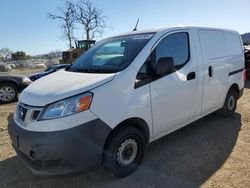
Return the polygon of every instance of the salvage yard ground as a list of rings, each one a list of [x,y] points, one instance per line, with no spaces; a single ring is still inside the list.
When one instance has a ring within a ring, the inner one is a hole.
[[[44,187],[48,188],[61,187],[115,187],[119,188],[126,187],[191,187],[250,187],[250,80],[246,83],[243,97],[239,101],[237,111],[233,118],[224,118],[214,114],[210,115],[175,132],[151,144],[147,148],[145,158],[140,168],[133,174],[126,178],[118,179],[110,175],[108,172],[101,168],[92,172],[72,177],[43,178],[32,175],[29,170],[25,167],[17,157],[11,145],[7,130],[8,119],[12,116],[16,104],[0,105],[0,187]]]
[[[45,70],[40,68],[32,69],[27,69],[23,68],[25,69],[13,69],[11,73],[14,74],[19,74],[27,76],[31,75],[31,74],[43,71]]]

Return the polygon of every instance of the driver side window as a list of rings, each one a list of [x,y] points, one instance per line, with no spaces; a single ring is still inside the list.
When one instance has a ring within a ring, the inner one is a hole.
[[[180,32],[182,33],[176,33],[169,35],[162,40],[156,47],[154,51],[154,58],[153,60],[154,68],[156,68],[158,60],[161,58],[171,58],[173,59],[175,71],[180,69],[181,68],[188,62],[190,57],[189,44],[189,38],[188,33],[184,32]]]
[[[174,71],[176,71],[180,69],[189,61],[190,57],[189,36],[187,32],[179,32],[181,33],[177,33],[171,34],[162,39],[142,66],[139,71],[136,78],[135,88],[137,88],[149,83],[160,78],[156,73],[157,62],[162,58],[167,58],[172,60],[174,64]]]

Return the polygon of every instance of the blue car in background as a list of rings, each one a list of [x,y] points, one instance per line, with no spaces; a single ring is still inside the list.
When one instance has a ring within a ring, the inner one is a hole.
[[[56,65],[53,65],[47,69],[45,71],[36,73],[30,76],[29,77],[30,80],[33,81],[34,81],[45,76],[55,72],[61,69],[64,69],[70,66],[72,64],[60,64]]]

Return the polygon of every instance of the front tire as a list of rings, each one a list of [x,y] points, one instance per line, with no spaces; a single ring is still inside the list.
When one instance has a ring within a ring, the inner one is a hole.
[[[2,83],[4,84],[0,84],[0,104],[8,103],[12,102],[17,101],[18,94],[18,90],[17,90],[16,86],[12,85],[14,84],[6,83]]]
[[[105,148],[104,159],[103,163],[109,170],[113,175],[120,178],[125,177],[135,172],[143,160],[145,148],[145,139],[143,135],[140,130],[134,127],[128,126],[128,127],[120,129],[119,131],[110,138]]]
[[[223,107],[220,111],[220,114],[226,117],[230,117],[234,115],[237,105],[238,96],[237,92],[233,89],[230,89],[227,94],[225,102]]]

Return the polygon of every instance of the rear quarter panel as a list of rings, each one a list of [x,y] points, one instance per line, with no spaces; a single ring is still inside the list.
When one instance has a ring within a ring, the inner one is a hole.
[[[226,42],[228,55],[229,69],[229,74],[233,73],[235,71],[242,70],[244,67],[244,52],[243,43],[240,35],[238,32],[230,31],[224,31],[225,40]],[[244,88],[243,71],[240,71],[239,73],[233,74],[229,76],[229,88],[232,84],[237,83],[239,87],[239,89],[240,89]]]

